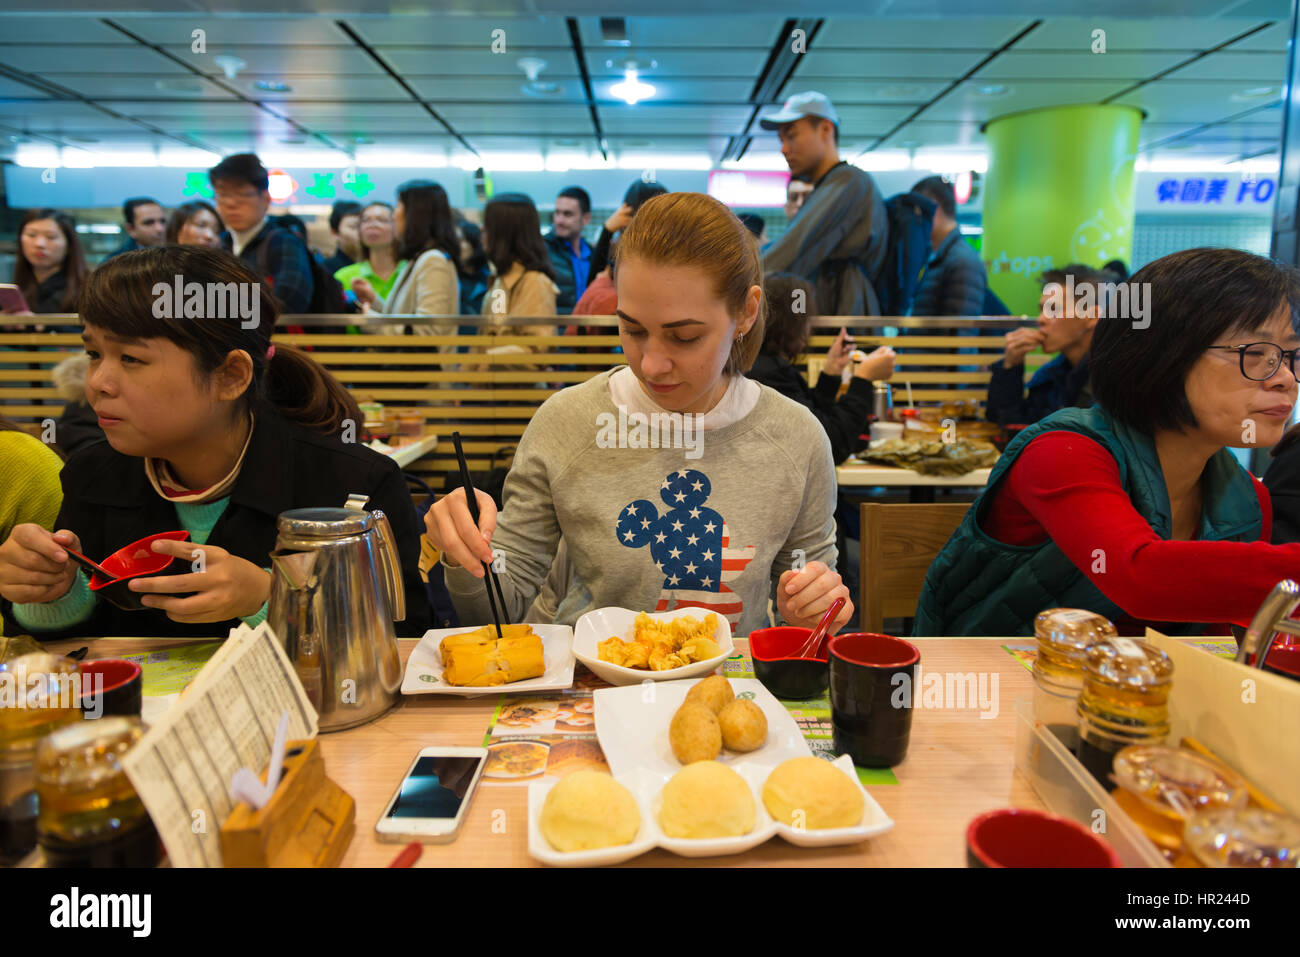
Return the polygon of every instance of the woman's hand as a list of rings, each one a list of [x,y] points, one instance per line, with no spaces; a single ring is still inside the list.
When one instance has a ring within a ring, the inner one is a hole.
[[[625,203],[605,221],[604,226],[611,234],[616,233],[626,228],[630,223],[633,217],[634,213],[631,206]]]
[[[81,553],[80,539],[72,532],[64,529],[54,533],[34,523],[23,523],[14,527],[9,537],[0,548],[0,596],[16,603],[44,603],[56,600],[66,594],[72,586],[78,568],[64,549],[69,547]]]
[[[786,571],[779,577],[777,606],[781,615],[789,625],[812,629],[837,598],[844,597],[845,604],[834,620],[828,632],[832,636],[852,617],[854,608],[848,588],[843,584],[840,575],[821,562],[814,560],[798,571]]]
[[[894,373],[896,352],[888,346],[880,346],[868,355],[860,362],[856,364],[853,373],[854,377],[877,381],[885,381],[890,379]]]
[[[1003,368],[1012,368],[1022,365],[1027,354],[1037,348],[1041,347],[1045,338],[1045,333],[1039,328],[1022,327],[1010,331],[1007,335],[1003,363]]]
[[[202,571],[135,579],[128,583],[129,590],[142,594],[141,602],[147,607],[163,610],[171,620],[183,623],[207,623],[252,616],[258,612],[269,597],[272,579],[270,573],[220,547],[168,540],[153,542],[153,551],[174,556],[192,564],[201,552],[203,557]],[[194,592],[183,599],[176,594]]]
[[[842,327],[834,343],[829,351],[823,368],[826,373],[833,377],[839,377],[847,365],[853,348],[853,340],[847,332],[846,328]]]
[[[472,520],[463,488],[455,490],[441,497],[425,514],[426,530],[432,543],[448,558],[448,564],[461,566],[477,577],[485,576],[480,562],[492,563],[493,559],[490,541],[495,530],[498,512],[495,503],[489,494],[478,489],[474,491],[480,517],[477,528]]]
[[[350,287],[356,296],[357,300],[364,306],[373,306],[377,304],[378,300],[378,296],[373,287],[366,278],[356,277],[351,282]]]

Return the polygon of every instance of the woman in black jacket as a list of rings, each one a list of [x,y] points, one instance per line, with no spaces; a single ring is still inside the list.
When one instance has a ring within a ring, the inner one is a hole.
[[[822,425],[829,438],[835,463],[840,464],[853,452],[859,436],[867,430],[873,392],[872,380],[887,380],[893,375],[895,352],[888,347],[880,347],[856,364],[847,392],[837,399],[842,371],[850,361],[852,343],[843,327],[829,353],[815,387],[810,388],[796,363],[806,350],[816,306],[811,285],[800,278],[784,274],[771,274],[764,279],[764,294],[769,304],[762,348],[747,377],[770,387],[810,409]]]
[[[278,314],[268,289],[248,267],[227,252],[196,246],[164,246],[129,252],[113,258],[92,273],[78,303],[89,364],[85,392],[108,439],[79,450],[62,469],[63,504],[53,533],[35,524],[18,525],[0,548],[0,594],[6,634],[29,633],[42,640],[75,635],[221,636],[242,621],[254,627],[266,617],[271,581],[269,554],[276,546],[278,516],[286,510],[316,506],[342,507],[353,492],[369,496],[368,508],[384,510],[393,527],[406,595],[407,618],[396,625],[398,635],[419,636],[428,626],[428,602],[418,568],[420,548],[414,508],[398,465],[356,442],[361,412],[342,385],[305,353],[269,340]],[[147,535],[183,529],[191,534],[188,542],[155,542],[153,551],[178,559],[165,575],[131,581],[146,610],[126,612],[99,598],[66,550],[74,549],[97,560]],[[234,290],[215,310],[213,293]]]

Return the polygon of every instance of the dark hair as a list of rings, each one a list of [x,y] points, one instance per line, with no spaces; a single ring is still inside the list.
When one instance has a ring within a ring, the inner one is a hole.
[[[66,245],[65,255],[59,271],[65,276],[65,290],[60,306],[64,312],[74,312],[80,292],[89,273],[81,243],[76,233],[75,219],[70,215],[54,208],[40,208],[27,211],[20,219],[17,230],[18,240],[15,261],[13,284],[18,286],[25,300],[32,306],[36,305],[38,284],[33,268],[22,252],[21,235],[28,224],[41,220],[49,219],[54,221],[64,236]]]
[[[481,230],[478,225],[465,219],[458,224],[460,233],[463,239],[469,244],[471,251],[468,263],[462,263],[457,256],[457,269],[461,278],[467,280],[478,280],[488,271],[488,258],[483,246]]]
[[[422,253],[431,249],[441,250],[455,263],[459,258],[459,244],[447,194],[440,184],[427,180],[412,180],[398,186],[397,197],[404,207],[405,229],[399,240],[398,257],[414,261]]]
[[[913,185],[910,192],[919,193],[933,200],[946,216],[954,219],[956,215],[956,201],[954,189],[942,176],[935,175],[924,178]]]
[[[219,231],[224,230],[224,225],[215,207],[203,200],[197,200],[180,205],[175,208],[169,218],[166,233],[166,242],[170,244],[178,243],[181,229],[201,211],[206,211],[213,215],[217,222]]]
[[[126,338],[165,338],[192,355],[198,375],[206,379],[237,349],[247,352],[252,362],[252,381],[243,398],[249,406],[264,400],[277,407],[286,418],[309,429],[326,434],[336,434],[345,420],[363,421],[356,402],[340,382],[305,353],[284,343],[276,344],[274,355],[268,362],[267,355],[278,314],[275,300],[266,284],[246,265],[227,251],[196,246],[167,245],[129,252],[111,258],[92,273],[82,293],[79,312],[83,323]],[[155,284],[173,285],[179,276],[184,284],[226,284],[235,296],[239,287],[257,289],[259,314],[257,326],[246,329],[238,317],[222,318],[211,316],[167,318],[155,316]]]
[[[134,226],[134,213],[137,208],[144,205],[156,205],[162,208],[162,204],[152,198],[146,197],[135,197],[125,201],[122,208],[124,221],[126,225]]]
[[[269,175],[257,155],[250,153],[228,155],[209,170],[209,181],[214,185],[223,180],[233,180],[247,183],[262,192],[269,189]]]
[[[818,124],[823,121],[831,123],[833,131],[833,141],[837,146],[839,142],[839,125],[828,118],[815,115],[804,115],[801,119],[807,120],[815,131],[818,127]]]
[[[739,213],[738,218],[755,237],[760,237],[765,227],[765,223],[763,219],[760,215],[753,213]]]
[[[540,220],[535,204],[529,196],[519,193],[501,193],[489,200],[484,209],[484,230],[487,234],[486,253],[499,276],[504,276],[516,262],[521,263],[525,270],[542,272],[554,280],[555,274],[547,249],[541,235]]]
[[[578,186],[570,186],[563,189],[557,194],[557,198],[563,197],[573,199],[577,201],[579,205],[581,213],[585,215],[591,212],[591,201],[588,192],[584,189]]]
[[[1115,284],[1115,277],[1109,274],[1082,264],[1077,263],[1049,269],[1040,276],[1040,281],[1043,285],[1056,284],[1064,288],[1071,282],[1077,298],[1083,295],[1086,287],[1090,287],[1094,301],[1103,311],[1103,315],[1107,314],[1110,306],[1108,291],[1103,284]]]
[[[767,315],[761,351],[762,354],[784,358],[791,362],[796,361],[806,351],[813,318],[818,314],[813,287],[802,278],[786,273],[774,273],[766,276],[763,283],[764,297],[767,303]],[[797,312],[793,309],[796,291],[804,293],[804,312]]]
[[[1129,275],[1129,271],[1127,266],[1121,259],[1114,259],[1109,261],[1102,267],[1102,271],[1109,273],[1117,279],[1121,281],[1127,279]]]
[[[1149,435],[1161,430],[1183,430],[1197,425],[1185,392],[1185,377],[1209,347],[1235,335],[1255,332],[1282,309],[1286,309],[1294,329],[1300,316],[1300,270],[1238,249],[1194,248],[1165,256],[1141,268],[1126,284],[1131,293],[1150,283],[1145,328],[1134,328],[1134,322],[1120,318],[1101,319],[1092,338],[1089,362],[1093,394],[1098,403],[1118,419]]]
[[[657,182],[645,182],[641,178],[632,183],[624,195],[622,202],[632,208],[633,215],[637,212],[644,203],[658,195],[663,195],[669,192],[666,187]]]
[[[362,204],[354,201],[338,200],[333,205],[329,219],[329,227],[332,233],[337,233],[343,218],[354,215],[359,216],[364,208]]]

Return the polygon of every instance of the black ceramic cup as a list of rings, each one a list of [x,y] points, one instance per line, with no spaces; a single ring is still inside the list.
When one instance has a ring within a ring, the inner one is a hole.
[[[142,712],[142,668],[138,663],[124,659],[102,659],[79,663],[83,691],[79,704],[88,717],[97,712],[97,716],[140,716]]]
[[[850,633],[831,638],[829,644],[829,666],[834,746],[838,752],[850,755],[855,765],[866,767],[893,767],[904,759],[909,744],[915,678],[920,659],[919,650],[911,643],[891,636],[867,633]]]

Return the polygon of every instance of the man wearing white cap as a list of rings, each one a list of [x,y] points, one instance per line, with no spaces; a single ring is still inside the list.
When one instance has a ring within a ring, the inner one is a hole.
[[[763,260],[766,272],[787,272],[801,277],[813,284],[819,311],[825,315],[878,315],[881,309],[873,283],[883,266],[888,238],[888,220],[876,181],[866,172],[839,159],[838,148],[839,118],[827,96],[811,91],[789,97],[779,112],[760,118],[761,128],[778,131],[782,152],[793,175],[811,182],[814,188],[784,234],[767,248]]]

